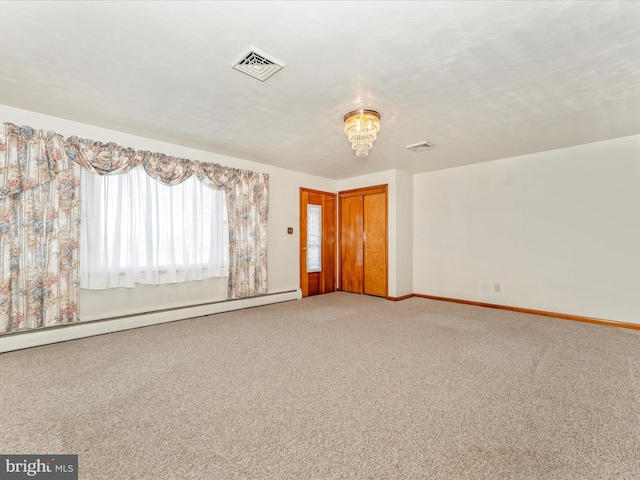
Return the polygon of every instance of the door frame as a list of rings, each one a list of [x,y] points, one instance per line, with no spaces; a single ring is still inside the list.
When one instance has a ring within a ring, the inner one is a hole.
[[[299,266],[300,286],[302,297],[308,296],[308,275],[306,271],[306,211],[303,212],[303,193],[332,197],[335,204],[335,216],[333,223],[335,230],[333,236],[326,235],[324,216],[325,212],[323,208],[322,250],[323,264],[325,258],[326,250],[332,247],[334,251],[335,263],[333,270],[333,288],[327,289],[324,277],[321,277],[321,293],[328,293],[337,290],[338,280],[337,248],[338,232],[336,223],[338,218],[337,193],[299,187],[299,216],[300,224],[299,247]]]
[[[388,232],[389,228],[388,203],[388,184],[382,184],[373,186],[359,188],[341,191],[338,192],[338,203],[337,207],[338,211],[337,230],[337,256],[338,264],[337,277],[338,281],[337,286],[337,291],[342,291],[342,262],[340,257],[342,250],[342,236],[341,227],[342,223],[341,219],[342,211],[342,198],[355,196],[385,193],[385,235],[386,243],[385,282],[385,294],[384,298],[389,299],[388,291],[389,275],[389,237]]]

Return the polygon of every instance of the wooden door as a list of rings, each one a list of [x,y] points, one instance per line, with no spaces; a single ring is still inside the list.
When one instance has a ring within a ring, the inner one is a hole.
[[[387,229],[387,184],[378,186],[339,192],[339,234],[340,270],[339,274],[340,282],[339,289],[343,291],[386,297],[388,292]]]
[[[364,251],[362,239],[363,235],[363,196],[352,196],[350,197],[341,198],[340,213],[340,240],[341,290],[356,293],[364,293],[363,284],[363,266],[364,268],[363,255]]]
[[[300,284],[303,297],[336,291],[336,194],[300,188]],[[320,224],[315,226],[310,223],[312,219],[317,219],[319,215]],[[320,232],[319,244],[317,238],[318,228]],[[309,218],[309,212],[312,212],[311,218]],[[313,237],[313,244],[309,241]]]
[[[385,193],[363,195],[363,207],[364,227],[363,231],[364,255],[364,294],[387,297],[387,202]]]

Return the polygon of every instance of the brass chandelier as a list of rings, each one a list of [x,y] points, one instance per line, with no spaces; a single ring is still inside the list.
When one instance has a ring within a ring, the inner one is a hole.
[[[373,142],[375,141],[380,130],[380,114],[376,111],[364,109],[348,112],[344,117],[344,131],[352,145],[352,149],[356,150],[357,157],[364,157],[368,155],[368,151],[373,147]]]

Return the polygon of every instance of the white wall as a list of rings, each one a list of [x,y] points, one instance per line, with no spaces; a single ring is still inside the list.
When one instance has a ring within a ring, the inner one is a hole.
[[[414,260],[413,283],[415,293],[462,299],[634,323],[640,323],[640,135],[422,174],[414,176],[413,208],[414,226]],[[491,283],[489,291],[482,291],[482,283]],[[501,292],[496,292],[492,286],[500,282]]]
[[[383,184],[388,184],[388,296],[396,297],[412,293],[412,255],[411,246],[412,242],[411,227],[412,223],[411,208],[412,199],[411,194],[412,187],[411,174],[395,170],[389,170],[338,181],[338,191],[354,189]]]
[[[413,294],[413,175],[407,172],[396,170],[396,209],[395,213],[396,221],[396,297]]]
[[[268,284],[269,294],[299,289],[299,186],[332,192],[336,192],[336,181],[235,158],[194,149],[58,118],[0,105],[0,121],[55,131],[66,138],[73,135],[103,142],[111,141],[124,146],[196,160],[219,163],[226,166],[253,170],[270,174],[270,189],[268,231]],[[102,291],[80,290],[80,316],[82,320],[90,320],[224,300],[226,296],[226,279],[209,279],[211,280],[156,286],[140,285],[133,289],[113,289]],[[164,293],[172,291],[173,301],[166,302]],[[288,235],[286,231],[289,226],[294,228],[294,235]]]

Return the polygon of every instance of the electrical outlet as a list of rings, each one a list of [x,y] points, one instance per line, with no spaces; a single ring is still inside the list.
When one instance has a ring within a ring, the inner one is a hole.
[[[499,292],[501,291],[501,287],[499,283],[495,283],[494,286],[494,288],[495,292]]]
[[[481,284],[482,291],[489,291],[489,283],[482,283],[482,286]]]
[[[165,300],[168,301],[168,302],[173,300],[173,297],[172,292],[169,292],[165,293]]]

